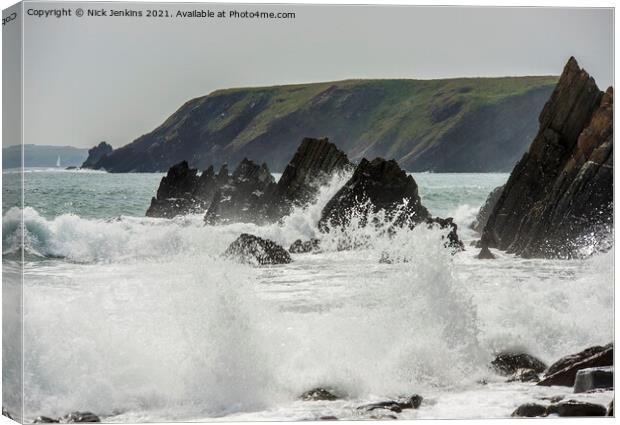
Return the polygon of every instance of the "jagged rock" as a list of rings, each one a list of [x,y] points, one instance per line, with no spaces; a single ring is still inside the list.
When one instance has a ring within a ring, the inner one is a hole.
[[[261,224],[268,221],[266,213],[266,197],[275,189],[275,182],[266,164],[258,165],[246,158],[242,160],[227,183],[221,186],[216,190],[211,203],[205,215],[205,222],[209,224],[244,222],[249,222]],[[215,181],[219,184],[225,180],[221,169]]]
[[[546,406],[534,403],[526,403],[519,406],[511,415],[513,417],[541,417],[547,415],[547,408]]]
[[[102,167],[98,163],[107,156],[112,153],[113,149],[111,145],[104,141],[102,141],[97,145],[90,149],[89,149],[87,158],[82,164],[81,168],[92,168],[97,169]]]
[[[515,166],[495,207],[490,215],[482,235],[482,245],[497,248],[526,257],[561,258],[580,256],[582,245],[591,246],[601,244],[613,221],[613,91],[610,87],[606,93],[602,93],[588,73],[581,69],[574,58],[570,58],[554,91],[539,116],[539,131],[529,150]]]
[[[483,245],[480,252],[476,257],[476,258],[481,259],[493,259],[497,258],[495,256],[486,245],[484,247]]]
[[[547,414],[556,414],[561,417],[581,417],[606,416],[607,410],[604,406],[587,402],[572,400],[567,401],[551,405],[547,409]]]
[[[538,374],[535,370],[527,368],[522,368],[524,369],[519,369],[513,374],[508,378],[507,382],[539,382],[540,380]]]
[[[545,372],[545,376],[551,375],[576,363],[583,361],[593,356],[606,350],[611,347],[613,347],[613,343],[610,343],[604,346],[595,346],[589,347],[578,353],[569,355],[562,358],[551,365]]]
[[[595,367],[613,366],[613,346],[606,347],[606,349],[580,361],[570,364],[564,368],[550,375],[546,375],[537,385],[546,386],[551,386],[555,385],[562,386],[568,386],[572,387],[574,384],[576,375],[579,370]]]
[[[483,229],[487,222],[489,217],[498,201],[502,193],[504,186],[502,185],[492,190],[478,212],[476,217],[470,227],[477,232],[482,233]]]
[[[182,161],[169,169],[166,176],[163,177],[158,188],[156,197],[152,198],[150,206],[146,213],[146,216],[153,217],[172,218],[178,215],[201,212],[206,208],[206,203],[193,195],[199,180],[196,169],[191,169],[186,161]]]
[[[335,173],[348,169],[351,165],[345,153],[339,150],[334,144],[329,142],[328,138],[317,139],[311,138],[304,138],[292,159],[285,169],[271,197],[268,213],[271,218],[276,220],[288,214],[293,206],[306,204],[313,200],[316,195],[320,185],[327,183],[330,177]]]
[[[223,254],[224,257],[233,259],[239,262],[256,265],[266,265],[287,264],[292,261],[288,252],[271,240],[263,239],[256,236],[243,233],[233,242],[229,246]]]
[[[499,354],[491,363],[494,369],[499,373],[507,376],[512,375],[521,369],[530,369],[537,373],[542,373],[547,367],[542,361],[526,353],[510,353],[508,352]]]
[[[100,418],[96,415],[91,412],[72,412],[60,418],[59,417],[59,422],[64,423],[84,423],[101,422]]]
[[[340,397],[336,395],[334,391],[322,387],[318,387],[307,391],[300,395],[300,399],[304,401],[331,401],[339,399]]]
[[[370,214],[384,209],[387,219],[397,226],[412,226],[429,218],[429,213],[421,203],[416,182],[413,177],[405,173],[394,160],[385,160],[381,158],[377,158],[372,161],[362,159],[352,176],[347,182],[326,205],[322,212],[319,226],[322,231],[329,231],[329,227],[344,227],[348,225],[353,216],[358,216],[361,227],[367,225]],[[402,203],[408,201],[406,205]]]
[[[614,376],[613,367],[599,367],[595,368],[590,368],[579,370],[576,376],[574,386],[574,393],[581,393],[599,389],[612,389],[614,386]]]
[[[297,239],[289,248],[289,252],[297,254],[298,253],[307,253],[320,250],[319,249],[320,240],[313,238],[306,241],[302,241],[301,239]]]

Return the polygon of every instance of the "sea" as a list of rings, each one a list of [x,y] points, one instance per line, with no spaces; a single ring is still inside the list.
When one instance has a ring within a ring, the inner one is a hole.
[[[495,250],[496,260],[479,260],[473,243],[481,236],[468,227],[491,190],[507,181],[508,174],[414,173],[422,201],[434,216],[453,217],[466,250],[455,253],[444,246],[444,231],[420,226],[391,234],[351,224],[347,229],[321,234],[316,226],[323,207],[349,176],[339,174],[321,188],[314,204],[296,209],[280,223],[268,225],[240,224],[206,226],[201,215],[159,219],[144,216],[163,174],[112,174],[86,170],[28,169],[24,172],[24,210],[11,206],[5,201],[19,195],[21,172],[3,171],[3,256],[5,276],[18,276],[17,262],[23,217],[25,254],[23,289],[24,411],[26,421],[41,415],[55,417],[75,410],[92,411],[106,422],[233,421],[310,420],[331,417],[342,419],[383,419],[393,415],[401,419],[509,417],[518,405],[557,395],[608,404],[614,392],[575,394],[567,387],[538,387],[530,383],[508,383],[488,366],[497,353],[508,350],[524,350],[550,364],[562,356],[613,341],[613,252],[597,253],[580,260],[524,259]],[[220,257],[228,245],[244,232],[267,238],[287,247],[297,239],[321,238],[321,253],[293,254],[291,264],[262,267],[238,264]],[[424,397],[421,407],[398,413],[360,410],[361,405],[415,394]],[[316,387],[327,387],[343,397],[334,401],[300,401],[299,394]],[[5,365],[13,365],[21,345],[5,346]],[[355,250],[338,250],[342,238],[361,242]],[[19,279],[7,279],[4,291],[19,291]],[[11,399],[4,406],[11,411]]]

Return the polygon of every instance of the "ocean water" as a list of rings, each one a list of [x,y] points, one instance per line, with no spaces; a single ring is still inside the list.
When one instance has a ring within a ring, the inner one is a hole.
[[[571,388],[549,388],[506,382],[487,367],[496,352],[508,349],[523,349],[547,362],[595,344],[604,344],[613,340],[613,251],[572,261],[524,260],[498,251],[496,261],[475,260],[477,250],[469,245],[480,236],[467,227],[490,191],[507,180],[508,174],[414,174],[423,202],[433,215],[454,217],[467,250],[454,255],[442,245],[442,230],[422,228],[402,230],[390,238],[378,231],[356,228],[355,223],[344,231],[321,236],[316,225],[323,205],[345,183],[347,176],[335,176],[313,205],[295,211],[281,223],[261,227],[250,224],[204,226],[200,215],[167,220],[143,217],[163,174],[110,174],[86,171],[29,170],[24,174],[26,255],[24,289],[24,345],[26,418],[61,415],[73,410],[91,410],[110,422],[229,420],[299,420],[333,416],[343,419],[369,419],[372,415],[356,408],[363,404],[416,393],[425,397],[421,408],[400,413],[399,418],[452,418],[507,417],[520,404],[545,396],[571,393]],[[298,238],[322,237],[322,253],[294,255],[290,265],[256,268],[224,260],[219,256],[242,231],[266,237],[287,247]],[[3,249],[5,269],[10,271],[19,241],[19,210],[7,208],[3,211]],[[345,397],[331,402],[299,402],[298,394],[317,386],[332,387]],[[341,239],[371,242],[353,251],[337,251]],[[4,172],[5,199],[11,196],[9,183],[19,178],[19,174]],[[607,404],[612,392],[578,396]],[[396,260],[390,265],[378,261],[386,255]]]

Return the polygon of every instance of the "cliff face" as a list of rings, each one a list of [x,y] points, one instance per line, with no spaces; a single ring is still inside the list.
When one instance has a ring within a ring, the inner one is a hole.
[[[580,68],[575,59],[571,58],[567,64],[559,81],[539,117],[540,128],[529,150],[516,165],[483,231],[482,245],[494,247],[527,257],[570,257],[578,255],[580,246],[596,244],[613,223],[613,92],[611,87],[603,94],[588,73]]]
[[[110,154],[95,166],[113,172],[143,171],[164,171],[182,160],[188,160],[190,166],[203,169],[212,164],[217,167],[224,163],[236,164],[246,157],[267,164],[273,171],[282,172],[295,151],[298,141],[305,137],[328,137],[337,144],[352,161],[357,162],[362,158],[379,156],[393,158],[405,169],[413,171],[508,171],[523,153],[536,132],[536,117],[552,90],[558,77],[508,77],[437,80],[360,80],[272,87],[222,90],[187,102],[158,128]]]
[[[113,147],[104,141],[99,143],[99,144],[88,150],[88,157],[84,162],[81,167],[84,168],[101,168],[99,165],[100,161],[113,152]]]

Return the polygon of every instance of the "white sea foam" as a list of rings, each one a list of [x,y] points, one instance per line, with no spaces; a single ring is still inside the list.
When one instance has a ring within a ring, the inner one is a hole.
[[[328,413],[355,418],[355,405],[371,400],[419,392],[428,399],[417,417],[446,417],[500,412],[526,397],[521,385],[507,392],[504,405],[477,383],[482,377],[499,386],[487,366],[495,351],[518,346],[548,361],[590,345],[607,343],[613,338],[613,253],[598,254],[585,261],[522,260],[500,252],[496,261],[479,261],[471,249],[453,255],[444,245],[445,230],[423,226],[400,230],[390,237],[382,228],[359,228],[354,221],[344,230],[332,229],[328,236],[320,235],[316,224],[323,206],[347,179],[342,175],[321,190],[315,205],[297,209],[281,223],[261,227],[250,224],[204,227],[201,216],[168,220],[128,217],[102,221],[64,214],[49,220],[31,208],[24,209],[26,248],[40,257],[26,263],[25,307],[26,417],[62,414],[73,409],[92,410],[114,421],[185,420],[224,416],[228,419],[311,418]],[[291,265],[257,268],[227,262],[218,256],[243,231],[266,237],[286,246],[296,239],[323,236],[322,253],[295,255]],[[333,386],[349,396],[346,401],[328,405],[310,405],[294,401],[299,393],[317,385]],[[5,254],[19,247],[19,210],[9,210],[2,219]],[[470,222],[476,207],[463,205],[453,211],[461,232]],[[338,251],[343,239],[361,241],[353,251]],[[477,404],[459,412],[457,402]],[[387,256],[392,264],[379,262]]]

